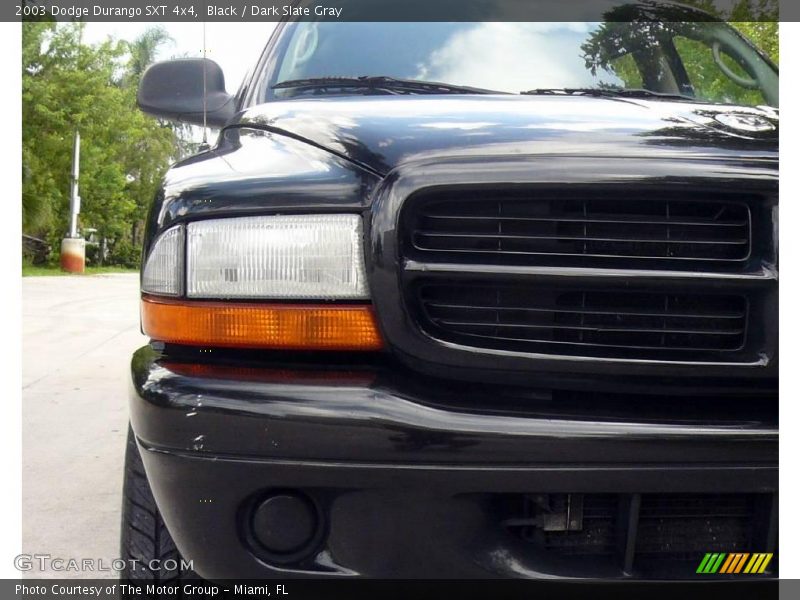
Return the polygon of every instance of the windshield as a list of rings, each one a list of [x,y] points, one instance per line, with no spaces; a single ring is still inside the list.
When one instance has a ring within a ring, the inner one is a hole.
[[[778,75],[774,68],[727,24],[716,22],[667,23],[663,22],[483,23],[449,23],[300,22],[287,24],[278,44],[279,61],[269,80],[264,99],[303,97],[311,95],[379,93],[383,90],[342,86],[307,86],[273,88],[276,84],[314,78],[380,76],[409,80],[429,81],[515,93],[532,90],[559,90],[564,88],[631,89],[691,97],[701,101],[749,105],[778,105]]]

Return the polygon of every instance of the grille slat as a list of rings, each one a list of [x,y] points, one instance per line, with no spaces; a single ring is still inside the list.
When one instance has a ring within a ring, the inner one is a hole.
[[[555,266],[627,266],[640,269],[648,260],[689,269],[691,264],[702,263],[728,268],[749,258],[751,246],[751,216],[747,203],[732,200],[699,198],[695,199],[655,198],[644,195],[624,198],[607,196],[572,198],[495,192],[480,196],[467,193],[456,199],[453,193],[436,193],[412,204],[409,214],[408,243],[416,257],[477,262],[508,261],[512,264]]]
[[[741,335],[744,331],[743,329],[727,330],[696,329],[692,330],[684,329],[652,329],[632,327],[625,328],[568,326],[567,325],[507,323],[488,324],[479,322],[457,321],[451,321],[440,319],[433,319],[438,323],[445,326],[464,327],[496,328],[503,329],[513,328],[532,329],[565,330],[619,333],[649,333],[694,334],[735,335]]]
[[[541,308],[526,306],[506,306],[502,307],[473,304],[445,304],[432,302],[427,304],[430,309],[467,310],[519,311],[571,314],[637,316],[646,317],[650,316],[683,318],[690,319],[741,319],[745,314],[741,312],[729,313],[710,313],[706,314],[672,313],[637,311],[633,309],[623,311],[582,309]]]
[[[616,350],[653,350],[676,351],[686,351],[685,345],[650,344],[652,345],[637,345],[621,342],[616,344],[612,343],[604,343],[601,348]],[[531,341],[528,337],[511,337],[505,336],[472,334],[466,333],[465,337],[481,338],[487,342],[484,346],[491,347],[491,342],[515,342],[523,345]],[[547,344],[575,347],[587,349],[597,348],[599,346],[592,342],[556,340],[546,340]],[[727,350],[723,345],[717,346],[713,344],[708,344],[703,351],[723,352]]]
[[[528,222],[557,223],[600,223],[625,225],[636,224],[682,226],[693,227],[742,227],[748,224],[748,220],[730,221],[712,221],[708,222],[700,221],[672,220],[667,219],[657,220],[621,216],[613,219],[593,218],[588,217],[580,218],[558,217],[524,217],[486,216],[468,216],[438,215],[422,212],[419,216],[423,218],[452,221],[483,221],[487,222],[498,221],[504,221],[513,222],[517,221]]]
[[[421,309],[421,325],[433,336],[467,346],[535,352],[607,357],[639,357],[646,354],[655,358],[664,358],[666,354],[702,356],[712,353],[728,353],[742,349],[747,331],[747,301],[745,297],[733,295],[653,293],[627,290],[589,290],[557,289],[527,284],[432,283],[427,281],[416,289],[415,302]]]
[[[695,245],[704,244],[739,245],[748,243],[746,238],[726,240],[708,239],[650,239],[631,237],[619,237],[615,238],[603,237],[557,235],[530,235],[526,236],[520,235],[494,234],[466,233],[446,233],[421,231],[416,233],[417,239],[432,238],[452,238],[506,240],[549,240],[570,241],[579,240],[589,242],[618,242],[641,243],[676,244],[691,244]]]
[[[487,256],[506,258],[518,257],[520,258],[536,256],[544,256],[548,253],[540,252],[514,251],[504,250],[482,250],[480,253]],[[617,254],[607,253],[597,253],[592,255],[595,259],[618,259],[622,258],[629,259],[633,259],[650,258],[648,257],[634,257]],[[569,259],[585,257],[585,254],[577,253],[560,253],[558,256],[563,259]],[[473,250],[448,250],[445,251],[453,255],[473,253]],[[695,258],[673,257],[669,260],[680,261],[690,261],[701,260]],[[432,253],[445,252],[438,250],[428,250]],[[730,259],[718,259],[722,262],[728,262]]]

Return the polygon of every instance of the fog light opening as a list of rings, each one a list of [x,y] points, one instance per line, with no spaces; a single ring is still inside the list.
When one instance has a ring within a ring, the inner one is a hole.
[[[299,562],[311,556],[317,551],[324,536],[324,517],[319,507],[310,497],[296,490],[271,491],[253,503],[248,522],[248,533],[258,554],[268,562],[283,564]]]

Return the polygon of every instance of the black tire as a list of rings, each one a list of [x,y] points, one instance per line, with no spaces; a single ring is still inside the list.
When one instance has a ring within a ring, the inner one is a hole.
[[[196,579],[196,575],[181,568],[182,559],[162,519],[155,502],[131,428],[129,426],[128,431],[124,473],[121,533],[121,557],[125,560],[126,568],[120,575],[121,580],[142,584],[151,583],[160,585],[181,586],[181,582],[190,579]]]

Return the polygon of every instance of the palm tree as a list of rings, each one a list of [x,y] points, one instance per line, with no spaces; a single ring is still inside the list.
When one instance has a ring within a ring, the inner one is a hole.
[[[142,75],[149,65],[154,62],[157,54],[162,45],[169,43],[175,43],[173,39],[161,25],[156,27],[150,27],[128,45],[130,57],[126,74],[128,79],[129,84],[137,85]]]

